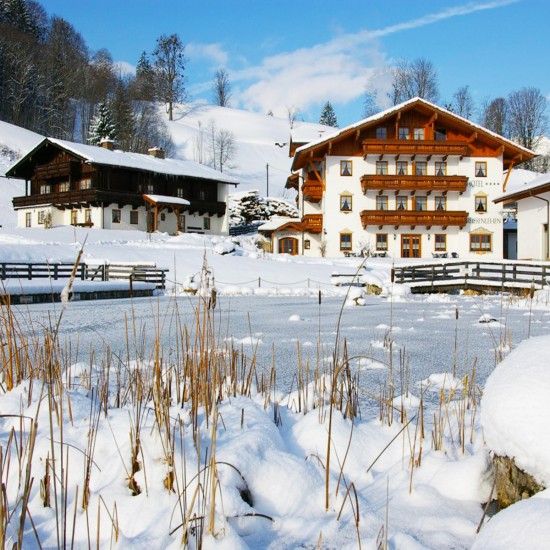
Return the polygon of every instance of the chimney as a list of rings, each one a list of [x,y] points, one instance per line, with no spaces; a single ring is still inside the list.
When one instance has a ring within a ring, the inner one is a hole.
[[[114,146],[115,144],[113,140],[109,138],[102,138],[100,142],[101,147],[106,149],[112,151],[114,150]]]
[[[153,157],[161,159],[165,159],[165,152],[162,148],[158,147],[153,147],[149,149],[148,150],[149,155],[153,156]]]

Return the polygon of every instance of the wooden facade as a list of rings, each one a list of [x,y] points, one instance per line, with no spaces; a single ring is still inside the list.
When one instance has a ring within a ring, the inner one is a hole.
[[[158,159],[158,150],[154,150],[155,162],[163,164],[157,170],[154,165],[148,166],[148,155],[129,154],[119,151],[102,151],[97,160],[87,154],[93,147],[46,139],[8,171],[7,176],[26,180],[25,196],[15,197],[12,202],[16,210],[37,208],[45,204],[57,210],[103,208],[109,206],[120,209],[126,207],[148,211],[159,206],[144,199],[148,195],[164,197],[161,206],[166,212],[179,214],[184,211],[201,216],[225,217],[226,211],[225,193],[220,191],[220,187],[225,188],[227,177],[212,170],[210,177],[198,177],[192,173],[186,176],[176,161]],[[157,222],[148,225],[148,230],[157,230]],[[131,162],[132,158],[136,159],[135,166]],[[176,169],[170,173],[172,164]],[[117,164],[118,158],[125,161]]]

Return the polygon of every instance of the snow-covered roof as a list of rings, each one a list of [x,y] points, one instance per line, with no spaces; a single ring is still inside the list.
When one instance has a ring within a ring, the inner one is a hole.
[[[354,130],[383,119],[408,107],[415,104],[420,104],[435,110],[467,125],[505,143],[509,146],[526,154],[530,157],[536,156],[534,152],[508,139],[469,120],[447,110],[420,97],[415,97],[369,117],[360,121],[310,142],[297,148],[295,154],[295,160],[300,153],[333,140]]]
[[[288,223],[300,223],[300,220],[298,218],[288,217],[282,217],[275,216],[258,227],[258,231],[274,231],[287,224]]]
[[[308,143],[328,135],[334,133],[334,128],[332,127],[320,124],[315,125],[313,124],[297,124],[291,131],[291,138],[293,143]]]
[[[143,197],[147,200],[152,203],[161,204],[173,204],[186,205],[190,205],[189,201],[185,199],[177,197],[161,195],[144,194]]]
[[[518,200],[530,196],[535,196],[550,191],[550,173],[544,173],[523,182],[524,184],[516,183],[510,188],[508,188],[507,192],[495,199],[495,203]]]
[[[106,148],[83,144],[52,138],[47,138],[21,160],[9,169],[8,173],[21,163],[36,150],[48,142],[58,146],[84,159],[87,163],[108,166],[114,166],[176,176],[185,176],[213,180],[238,186],[239,181],[233,177],[193,161],[167,158],[167,159],[158,158],[151,155],[115,150],[110,150]]]

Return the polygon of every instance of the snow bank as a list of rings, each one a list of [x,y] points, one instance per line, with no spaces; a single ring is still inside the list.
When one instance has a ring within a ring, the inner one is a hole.
[[[523,342],[494,370],[487,380],[483,396],[481,418],[487,446],[497,454],[514,458],[517,466],[533,476],[537,481],[547,487],[550,487],[550,440],[548,436],[550,423],[550,370],[545,360],[550,354],[550,336],[540,336]]]

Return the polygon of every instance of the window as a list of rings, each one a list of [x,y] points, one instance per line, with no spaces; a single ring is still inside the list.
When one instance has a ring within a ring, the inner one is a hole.
[[[178,231],[180,231],[184,232],[185,230],[185,216],[184,214],[180,214],[178,217]]]
[[[146,187],[146,193],[149,194],[154,194],[155,192],[155,188],[154,184],[147,184]]]
[[[305,239],[307,240],[304,240],[304,249],[305,249],[309,250],[311,245],[310,244],[311,241],[309,239]]]
[[[447,132],[446,128],[436,128],[435,131],[435,140],[438,141],[446,141],[447,137]]]
[[[121,210],[119,209],[113,209],[112,212],[112,223],[120,223],[121,221]]]
[[[29,213],[28,211],[26,214],[25,212],[25,227],[31,227],[32,220],[30,211]]]
[[[166,221],[166,212],[165,214],[164,212],[160,214],[160,220],[162,221]]]
[[[409,128],[405,127],[399,127],[398,130],[398,139],[403,140],[408,140],[409,138]]]
[[[343,176],[352,176],[352,161],[346,160],[342,161],[340,161],[340,175]]]
[[[376,199],[376,209],[379,210],[387,210],[388,208],[388,197],[386,196],[377,196]]]
[[[438,211],[445,211],[446,209],[446,197],[440,196],[442,197],[435,197],[435,210]]]
[[[352,248],[352,235],[349,233],[341,233],[340,236],[340,250],[343,251],[350,251]]]
[[[139,212],[136,210],[131,210],[130,213],[130,224],[135,225],[137,225],[139,222]]]
[[[176,196],[179,198],[184,198],[184,190],[181,188],[177,188],[176,192]]]
[[[78,210],[72,210],[71,213],[71,225],[77,225],[78,221]]]
[[[418,211],[426,211],[427,209],[427,197],[416,197],[415,200],[415,210]]]
[[[90,178],[84,178],[78,181],[78,189],[80,190],[91,189],[92,187],[92,183]]]
[[[435,162],[435,172],[436,176],[445,176],[447,172],[447,163],[445,162]]]
[[[386,161],[377,161],[376,164],[376,174],[379,175],[387,175],[388,173],[388,162]]]
[[[408,171],[408,162],[406,161],[397,161],[396,164],[396,171],[397,175],[407,175]]]
[[[425,132],[424,128],[414,128],[413,133],[414,140],[424,140],[425,138]]]
[[[206,200],[206,194],[205,190],[199,190],[198,197],[198,199],[202,201]]]
[[[68,181],[66,182],[60,182],[58,185],[58,192],[66,192],[70,191],[70,185]]]
[[[91,209],[85,209],[84,214],[84,219],[85,223],[90,223],[92,222]]]
[[[487,196],[485,195],[476,195],[475,198],[475,211],[478,213],[486,213],[487,211]]]
[[[376,139],[386,139],[387,137],[387,131],[386,127],[377,127],[376,130]]]
[[[487,162],[475,162],[475,176],[478,177],[486,177],[487,175]]]
[[[475,252],[490,252],[492,249],[492,234],[470,234],[470,251]]]
[[[41,225],[44,223],[44,211],[39,211],[37,217],[37,222],[40,226]]]
[[[399,210],[407,210],[408,208],[408,200],[406,196],[397,196],[396,199],[396,209]]]
[[[348,212],[352,210],[352,196],[348,194],[344,194],[340,195],[340,210],[344,212]]]
[[[210,230],[211,226],[211,219],[208,217],[204,217],[203,220],[203,229],[206,230]]]
[[[386,234],[376,234],[376,250],[385,251],[389,250],[388,249],[388,235]]]
[[[438,251],[446,251],[446,235],[444,234],[435,234],[435,250]]]
[[[40,194],[47,194],[51,193],[51,185],[49,184],[41,184],[40,187]]]
[[[423,176],[427,175],[427,163],[424,161],[419,161],[414,164],[414,167],[415,175],[419,176]]]

